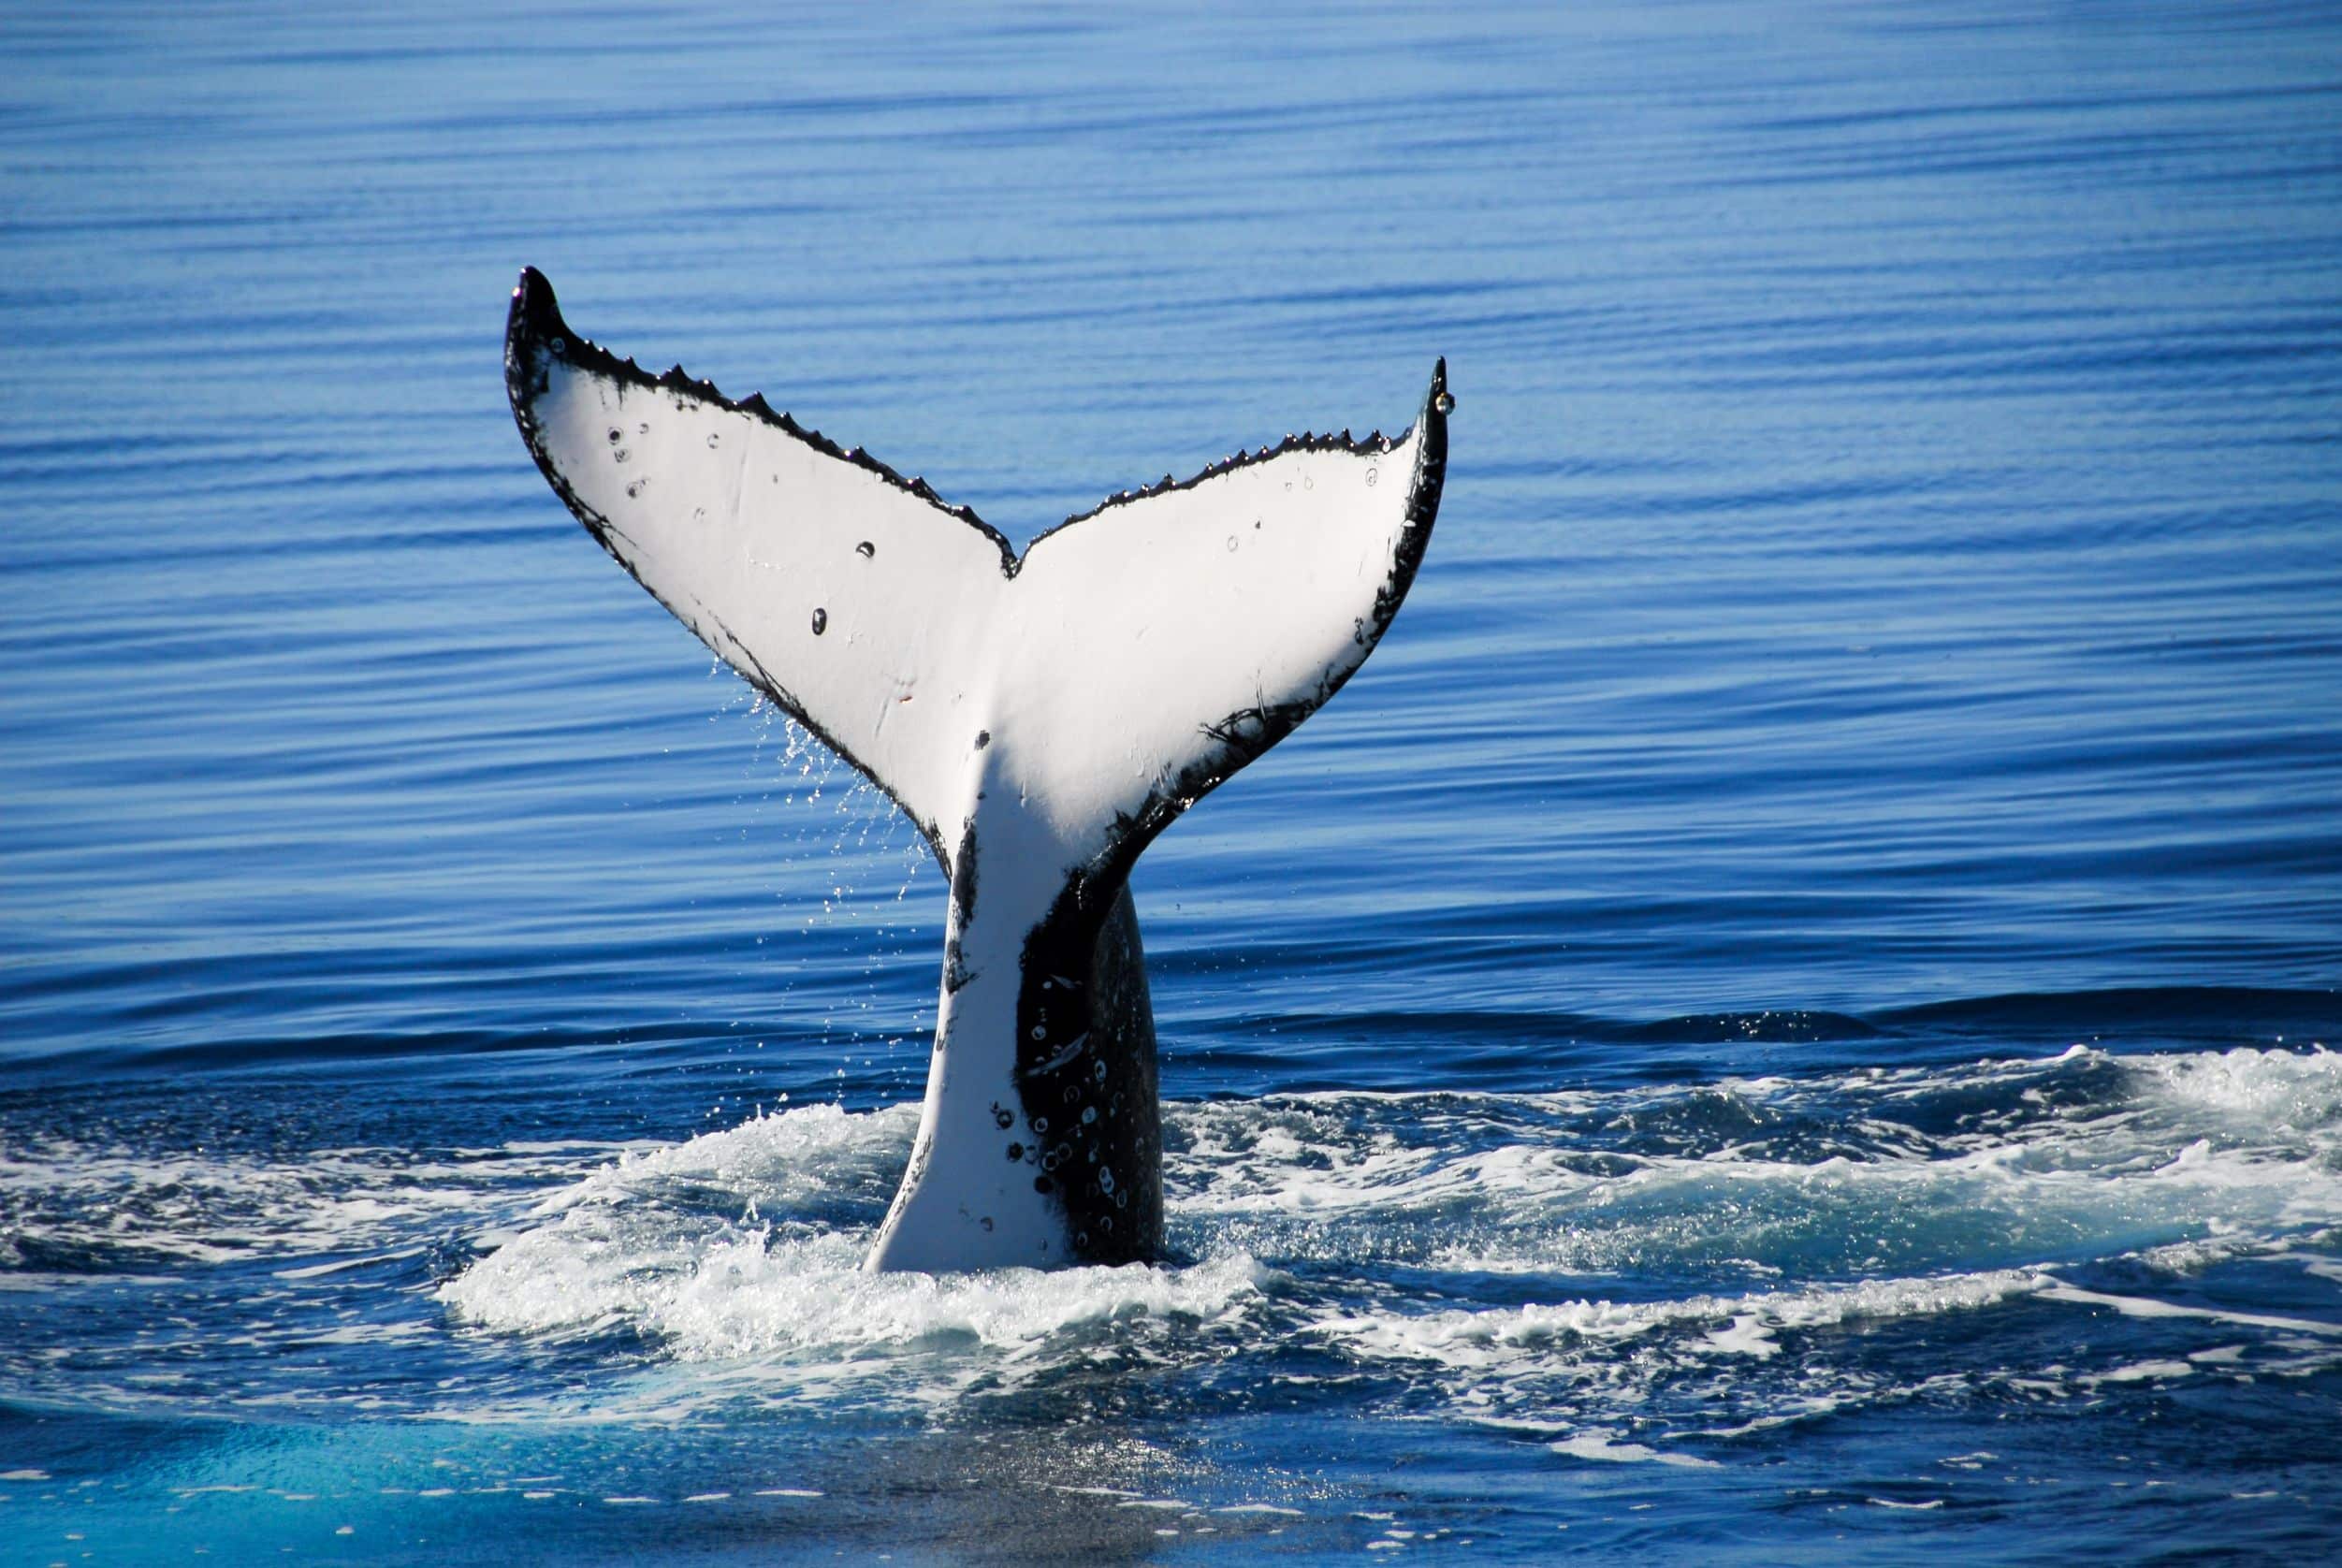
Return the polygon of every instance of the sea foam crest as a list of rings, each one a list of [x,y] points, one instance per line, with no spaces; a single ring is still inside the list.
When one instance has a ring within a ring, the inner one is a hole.
[[[865,1273],[861,1265],[916,1125],[917,1108],[904,1105],[860,1116],[823,1105],[761,1116],[744,1125],[612,1165],[549,1197],[537,1210],[542,1223],[510,1239],[440,1289],[439,1298],[473,1325],[504,1331],[573,1334],[622,1327],[660,1336],[681,1357],[881,1356],[963,1348],[1014,1352],[1085,1324],[1144,1315],[1223,1316],[1258,1293],[1258,1266],[1236,1255],[1187,1269],[1001,1270],[971,1274]]]
[[[1679,1435],[1727,1436],[1897,1393],[1828,1348],[1844,1327],[1942,1320],[1964,1380],[2047,1398],[2175,1376],[2303,1371],[2342,1358],[2316,1312],[2266,1322],[2206,1309],[2160,1311],[2152,1281],[2297,1253],[2323,1268],[2342,1212],[2342,1056],[2244,1050],[2124,1057],[2079,1047],[2054,1058],[1539,1096],[1325,1094],[1165,1107],[1172,1266],[946,1276],[864,1274],[859,1267],[910,1145],[917,1110],[797,1109],[604,1166],[545,1196],[525,1223],[439,1291],[458,1321],[484,1330],[580,1339],[614,1329],[646,1337],[706,1385],[752,1385],[760,1398],[820,1398],[850,1386],[924,1403],[1067,1373],[1098,1353],[1198,1378],[1233,1354],[1288,1384],[1323,1379],[1326,1356],[1405,1406],[1432,1387],[1461,1414],[1602,1443],[1605,1459],[1651,1447],[1654,1420]],[[2182,1338],[2101,1367],[2071,1355],[2058,1370],[2002,1359],[1985,1320],[2019,1310],[2112,1314]]]

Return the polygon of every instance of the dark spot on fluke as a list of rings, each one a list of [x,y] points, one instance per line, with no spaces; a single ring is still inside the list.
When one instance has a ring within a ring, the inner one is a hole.
[[[817,606],[811,613],[811,630],[814,635],[819,636],[825,632],[828,623],[828,617],[825,608]]]

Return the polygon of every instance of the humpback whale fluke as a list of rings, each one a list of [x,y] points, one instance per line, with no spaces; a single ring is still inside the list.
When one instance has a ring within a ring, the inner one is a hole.
[[[843,449],[753,396],[735,403],[677,368],[654,377],[568,328],[547,281],[531,268],[513,293],[504,356],[508,390],[521,433],[553,489],[613,559],[739,674],[886,792],[919,827],[951,887],[941,998],[924,1106],[909,1169],[868,1261],[873,1269],[944,1270],[1152,1260],[1162,1244],[1155,1036],[1127,875],[1143,848],[1178,816],[1331,698],[1376,645],[1404,597],[1429,542],[1445,473],[1448,396],[1440,361],[1415,425],[1398,438],[1303,435],[1110,500],[1015,551],[998,531],[861,451]]]

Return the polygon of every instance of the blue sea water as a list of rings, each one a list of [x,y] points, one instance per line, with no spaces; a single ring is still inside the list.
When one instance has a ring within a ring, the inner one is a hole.
[[[2320,1560],[2342,1534],[2342,23],[2322,6],[1926,4],[1254,7],[11,5],[0,21],[0,1561],[1283,1561]],[[544,268],[580,330],[793,410],[1026,538],[1106,494],[1301,428],[1401,426],[1443,353],[1458,396],[1447,495],[1426,566],[1389,640],[1334,704],[1156,845],[1134,880],[1166,1054],[1170,1265],[932,1279],[855,1271],[907,1156],[934,1014],[943,890],[909,826],[720,668],[592,546],[534,473],[503,406],[499,336],[519,266]]]

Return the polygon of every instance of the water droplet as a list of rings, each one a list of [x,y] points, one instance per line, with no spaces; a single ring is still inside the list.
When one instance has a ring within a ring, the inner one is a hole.
[[[720,444],[720,434],[711,432],[706,439],[706,445],[711,449],[717,448]]]
[[[614,445],[622,439],[622,431],[617,428],[611,428],[607,433],[607,439]]]
[[[1114,1189],[1114,1181],[1111,1168],[1101,1168],[1098,1174],[1099,1186],[1110,1195]]]
[[[1370,487],[1375,486],[1378,477],[1378,470],[1370,466],[1365,476],[1365,483]]]
[[[1039,1025],[1035,1025],[1029,1031],[1030,1038],[1036,1041],[1042,1040],[1046,1035],[1045,1027]]]
[[[556,354],[565,353],[567,345],[565,340],[558,335],[548,340],[549,348]]]
[[[647,435],[649,428],[647,422],[638,425],[638,434]]]
[[[811,617],[811,631],[817,637],[825,632],[828,622],[828,617],[824,607],[815,607]]]
[[[1007,1147],[1007,1158],[1012,1162],[1018,1162],[1022,1160],[1024,1154],[1024,1149],[1021,1142],[1011,1142]]]
[[[614,450],[614,461],[622,465],[628,460],[630,454],[628,449],[624,447],[618,447]]]
[[[1229,552],[1235,552],[1238,547],[1238,541],[1236,535],[1229,535],[1226,541],[1226,547]]]
[[[1096,1106],[1085,1107],[1082,1115],[1082,1121],[1085,1125],[1096,1123],[1098,1112]]]
[[[1106,1062],[1101,1058],[1094,1063],[1093,1075],[1094,1081],[1103,1082],[1108,1070]]]
[[[1011,1125],[1012,1116],[1009,1111],[996,1104],[993,1109],[995,1119],[997,1126],[1004,1130]]]
[[[1433,399],[1433,408],[1442,414],[1451,413],[1455,405],[1455,400],[1449,393],[1443,391]]]
[[[875,546],[870,541],[863,541],[856,545],[857,553],[866,559],[873,559],[875,555]]]
[[[647,481],[637,480],[626,486],[626,493],[629,498],[637,498]]]
[[[1034,1119],[1033,1129],[1037,1134],[1045,1135],[1048,1130],[1048,1119],[1043,1117]]]
[[[1302,482],[1304,489],[1314,489],[1314,476],[1304,475]]]

